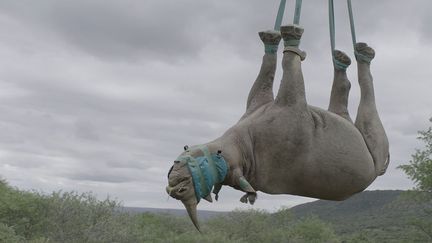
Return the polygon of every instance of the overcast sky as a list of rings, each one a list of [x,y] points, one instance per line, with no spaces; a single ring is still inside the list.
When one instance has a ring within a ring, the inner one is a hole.
[[[109,195],[122,201],[127,206],[173,208],[182,208],[182,204],[173,199],[167,200],[165,189],[167,171],[184,146],[207,142],[219,136],[237,121],[244,112],[248,92],[260,68],[263,48],[256,32],[273,28],[279,0],[184,0],[180,1],[140,0],[1,0],[0,5],[0,175],[12,185],[24,189],[34,189],[46,192],[57,190],[94,191],[101,199]],[[415,148],[422,146],[416,139],[417,131],[426,129],[432,116],[432,2],[428,0],[403,1],[399,0],[353,0],[358,39],[375,48],[377,54],[372,66],[378,109],[390,141],[392,159],[387,173],[376,180],[368,189],[407,189],[414,186],[396,166],[408,162]],[[331,62],[326,1],[309,0],[304,2],[301,24],[305,29],[301,46],[309,55],[303,63],[307,98],[310,104],[324,108],[328,106],[333,71]],[[353,56],[345,1],[336,0],[337,47]],[[199,209],[224,210],[249,207],[239,202],[242,193],[224,186],[218,203],[201,202]],[[282,206],[291,206],[311,199],[292,196],[272,196],[259,193],[255,208],[274,210]],[[354,119],[360,97],[356,75],[356,68],[353,64],[349,71],[352,87],[350,95],[350,113]],[[294,1],[288,1],[285,25],[292,21]],[[281,67],[279,62],[275,85],[275,93],[281,76]]]

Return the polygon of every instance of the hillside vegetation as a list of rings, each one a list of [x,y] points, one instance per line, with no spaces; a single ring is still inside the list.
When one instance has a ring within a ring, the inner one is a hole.
[[[429,237],[410,223],[409,217],[420,217],[419,211],[424,205],[407,204],[399,199],[400,192],[385,191],[377,192],[365,192],[347,201],[337,202],[318,201],[290,209],[282,209],[275,213],[256,210],[246,211],[235,211],[210,218],[202,223],[203,235],[197,232],[187,217],[181,217],[165,214],[139,213],[130,214],[124,211],[117,201],[107,199],[99,202],[91,193],[81,194],[66,192],[58,192],[47,195],[35,192],[22,191],[11,187],[1,180],[0,185],[0,242],[131,242],[430,242]],[[411,210],[411,214],[403,214]]]
[[[378,242],[432,242],[432,239],[414,222],[421,220],[432,221],[424,211],[432,209],[432,204],[428,202],[413,200],[410,194],[414,192],[392,191],[365,191],[354,196],[344,201],[339,202],[320,200],[313,202],[300,205],[292,208],[291,210],[295,216],[300,218],[309,215],[314,215],[334,226],[335,232],[339,235],[347,235],[358,234],[369,239],[373,239]]]

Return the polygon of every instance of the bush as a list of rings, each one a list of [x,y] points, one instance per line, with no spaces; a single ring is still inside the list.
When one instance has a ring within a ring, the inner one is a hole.
[[[75,192],[57,192],[50,195],[44,195],[40,193],[20,191],[9,186],[3,180],[0,184],[0,222],[3,228],[2,234],[9,237],[13,237],[12,230],[15,235],[27,241],[40,242],[50,241],[51,242],[137,242],[139,238],[138,226],[130,215],[119,210],[121,205],[114,200],[107,199],[102,201],[97,200],[93,194],[89,193],[79,194]]]
[[[0,185],[0,222],[8,226],[13,228],[17,235],[23,236],[27,239],[33,238],[39,236],[43,233],[48,214],[48,205],[45,197],[35,192],[23,192],[10,187],[3,181]]]
[[[0,242],[10,242],[8,243],[20,242],[24,241],[24,239],[16,234],[13,228],[10,227],[2,223],[0,223]]]
[[[293,242],[308,242],[312,243],[317,242],[315,243],[326,242],[337,242],[339,241],[332,227],[327,223],[326,223],[315,216],[310,216],[303,219],[294,226],[290,231],[290,237]]]
[[[47,223],[48,231],[46,235],[51,239],[57,242],[122,242],[129,237],[129,229],[134,227],[129,221],[129,215],[116,210],[121,206],[118,202],[108,199],[101,201],[97,200],[93,194],[89,193],[80,194],[73,192],[57,192],[47,198],[50,207],[49,214],[49,223]]]

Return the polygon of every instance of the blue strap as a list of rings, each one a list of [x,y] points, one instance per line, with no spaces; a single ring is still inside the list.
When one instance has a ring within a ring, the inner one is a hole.
[[[195,193],[198,203],[205,193],[206,192],[202,190],[205,189],[204,185],[206,185],[204,177],[200,169],[200,166],[198,161],[194,158],[188,155],[180,157],[176,160],[187,162],[188,168],[191,174],[195,191]]]
[[[354,20],[352,8],[352,5],[351,0],[347,0],[348,5],[348,9],[350,20],[351,33],[352,37],[353,45],[355,51],[355,46],[357,42],[356,39],[356,34]]]
[[[191,174],[194,185],[195,193],[198,203],[202,197],[203,198],[210,194],[211,190],[215,184],[221,183],[225,178],[228,172],[228,166],[226,162],[222,156],[218,154],[211,154],[207,146],[202,146],[198,148],[202,151],[203,155],[195,158],[189,155],[184,155],[177,158],[177,160],[186,162],[189,170]]]
[[[334,9],[334,5],[333,0],[329,0],[329,20],[330,32],[331,48],[334,66],[342,69],[346,69],[345,65],[343,65],[334,58],[335,42],[335,26]],[[350,24],[352,40],[354,51],[356,58],[361,60],[365,59],[363,55],[359,54],[356,50],[355,46],[357,43],[356,36],[355,25],[352,7],[352,2],[351,0],[347,0],[348,11],[349,13]]]
[[[344,64],[335,59],[334,52],[335,54],[335,25],[334,6],[334,2],[333,0],[329,0],[329,23],[330,35],[331,49],[333,65],[336,69],[342,70],[346,70],[347,69],[349,65]]]
[[[354,51],[356,59],[360,61],[365,61],[363,62],[369,63],[371,62],[371,58],[365,56],[357,52],[356,47],[357,42],[356,38],[356,34],[355,27],[354,18],[352,8],[352,4],[351,0],[347,0],[348,10],[349,14],[351,31],[353,46]]]
[[[276,45],[264,44],[265,48],[265,53],[273,54],[277,53],[278,47],[278,45]]]
[[[286,0],[281,0],[277,16],[275,23],[274,30],[276,31],[280,31],[280,29],[282,22],[286,5]],[[299,25],[300,21],[302,4],[302,0],[296,0],[295,12],[294,17],[293,23],[296,25]]]
[[[335,43],[335,26],[334,11],[334,7],[333,0],[330,0],[328,1],[329,5],[329,23],[330,35],[331,49],[332,57],[334,57]]]
[[[209,168],[205,168],[211,173],[213,179],[218,177],[218,173],[216,168],[216,164],[211,155],[207,146],[201,146],[200,148],[204,155],[207,159],[209,164]],[[214,182],[212,185],[213,186]]]
[[[296,2],[294,18],[293,22],[295,25],[299,25],[300,21],[300,17],[302,4],[302,0],[296,0]]]
[[[286,4],[286,0],[281,0],[277,16],[275,23],[274,30],[276,31],[280,31],[280,29],[284,14]]]

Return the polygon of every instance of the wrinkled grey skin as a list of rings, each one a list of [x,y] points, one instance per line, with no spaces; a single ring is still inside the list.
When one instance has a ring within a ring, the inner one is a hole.
[[[222,154],[229,165],[229,172],[223,184],[247,192],[240,201],[253,204],[256,198],[256,191],[272,194],[291,194],[329,200],[342,200],[362,191],[380,175],[385,172],[389,161],[389,147],[387,138],[376,108],[372,76],[370,72],[370,62],[376,53],[364,43],[358,43],[356,47],[357,55],[366,58],[357,58],[359,84],[361,88],[361,98],[356,119],[353,124],[348,112],[347,107],[350,84],[345,70],[335,67],[334,78],[328,110],[308,105],[305,96],[304,82],[300,63],[306,55],[295,46],[286,46],[282,60],[283,76],[278,93],[275,99],[272,91],[277,59],[276,54],[266,53],[263,58],[261,69],[248,97],[246,112],[239,121],[219,138],[206,144],[212,153],[222,149]],[[196,214],[196,200],[190,173],[183,162],[175,163],[169,176],[169,185],[166,190],[170,195],[184,203],[195,226],[199,229]],[[279,43],[281,34],[284,40],[299,40],[304,30],[297,26],[283,26],[280,33],[272,31],[261,32],[260,37],[265,44]],[[348,65],[352,62],[343,52],[335,51],[335,58],[340,62]],[[193,156],[201,152],[194,146],[187,152]],[[242,177],[251,185],[246,187],[239,186]]]

